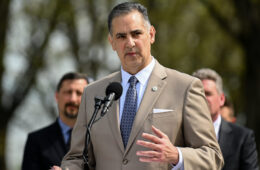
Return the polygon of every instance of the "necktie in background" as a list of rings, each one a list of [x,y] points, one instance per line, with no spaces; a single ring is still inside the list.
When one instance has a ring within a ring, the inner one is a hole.
[[[68,136],[69,136],[68,140],[66,144],[66,150],[68,151],[70,148],[71,139],[71,135],[72,129],[69,129],[67,132]]]
[[[127,92],[125,99],[125,101],[122,116],[120,126],[121,133],[124,145],[125,149],[131,132],[132,127],[136,112],[137,108],[137,94],[136,85],[138,81],[136,77],[135,76],[131,76],[129,80],[130,85]]]

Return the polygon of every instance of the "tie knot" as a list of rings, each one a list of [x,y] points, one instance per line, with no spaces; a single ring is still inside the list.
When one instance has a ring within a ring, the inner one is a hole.
[[[129,80],[130,86],[133,87],[135,86],[138,81],[138,80],[135,76],[131,76]]]

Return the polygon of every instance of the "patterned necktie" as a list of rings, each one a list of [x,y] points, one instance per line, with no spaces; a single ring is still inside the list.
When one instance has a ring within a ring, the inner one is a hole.
[[[121,121],[120,128],[124,146],[126,148],[127,143],[131,132],[133,122],[135,117],[137,106],[137,96],[136,85],[138,81],[136,77],[135,76],[131,76],[129,80],[130,85],[126,94],[124,106]]]
[[[69,137],[67,142],[66,145],[66,150],[68,151],[70,148],[71,138],[72,128],[68,130],[67,133]]]

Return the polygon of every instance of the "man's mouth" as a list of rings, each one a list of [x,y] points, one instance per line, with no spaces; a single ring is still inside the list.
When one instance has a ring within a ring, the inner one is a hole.
[[[126,55],[131,56],[136,56],[138,54],[135,52],[127,52]]]
[[[75,106],[68,106],[66,107],[70,109],[71,108],[73,108],[73,109],[78,107]]]

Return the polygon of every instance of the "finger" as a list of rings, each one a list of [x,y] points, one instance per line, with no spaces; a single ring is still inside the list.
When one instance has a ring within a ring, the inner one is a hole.
[[[138,151],[137,150],[136,155],[143,157],[154,158],[159,158],[161,154],[159,152],[155,151]]]
[[[136,155],[141,157],[139,157],[139,161],[144,162],[161,162],[163,161],[159,158],[161,158],[161,154],[159,152],[153,151],[137,151],[136,154]]]
[[[137,140],[136,144],[142,146],[146,148],[148,148],[152,150],[160,151],[161,150],[160,145],[147,141],[139,140]]]
[[[157,158],[152,158],[144,157],[140,157],[139,160],[141,162],[163,162],[161,159]]]
[[[153,131],[156,135],[157,136],[160,138],[163,138],[168,136],[165,134],[160,130],[154,126],[152,124],[152,129]]]
[[[50,170],[61,170],[61,168],[57,166],[52,166]]]
[[[154,135],[146,133],[143,133],[142,136],[144,138],[155,143],[159,143],[157,144],[161,143],[160,138]]]

